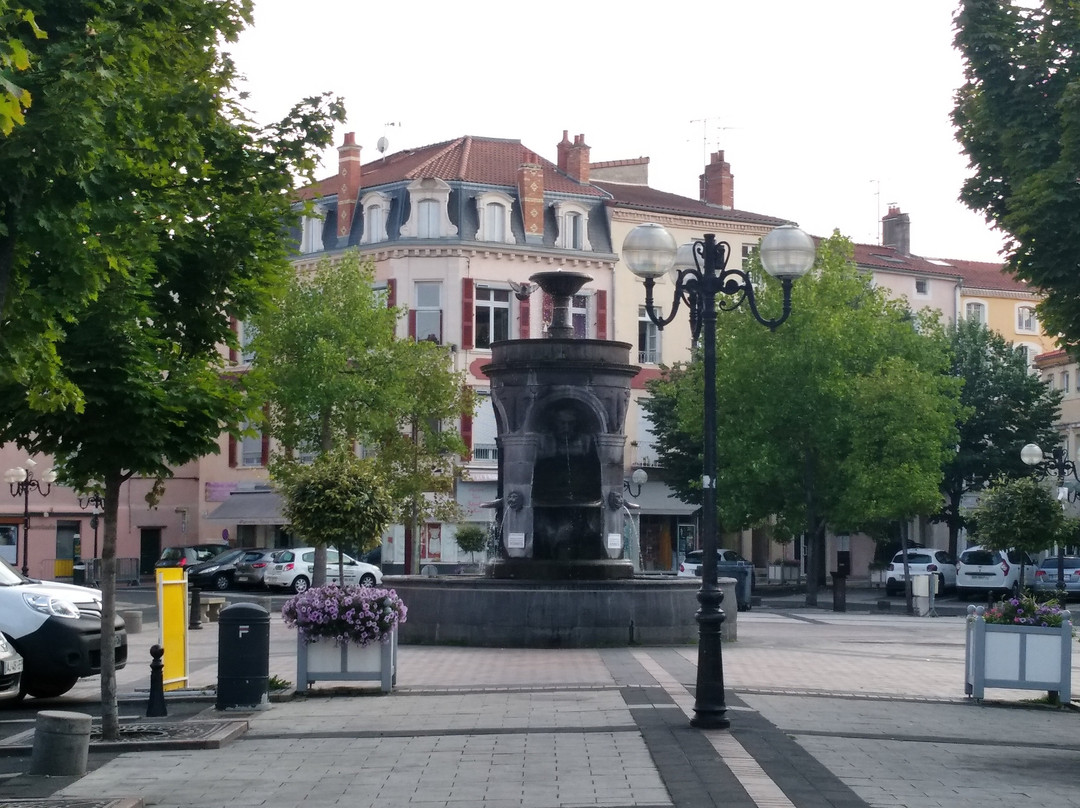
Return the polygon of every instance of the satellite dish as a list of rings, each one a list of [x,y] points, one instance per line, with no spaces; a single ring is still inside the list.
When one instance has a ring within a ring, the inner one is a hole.
[[[377,149],[380,153],[384,153],[388,147],[388,141],[386,137],[382,135],[377,142]]]

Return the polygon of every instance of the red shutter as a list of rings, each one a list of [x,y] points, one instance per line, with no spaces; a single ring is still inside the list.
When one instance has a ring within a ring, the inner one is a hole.
[[[237,468],[237,440],[235,436],[231,435],[228,438],[228,464],[230,468]]]
[[[269,424],[269,406],[263,407],[266,417],[262,428],[261,441],[261,466],[268,466],[270,450],[270,437],[268,432]]]
[[[519,301],[518,306],[518,315],[519,331],[518,338],[527,340],[530,336],[530,298],[526,297],[525,299]]]
[[[396,279],[390,278],[387,282],[387,304],[388,308],[394,308],[396,305]]]
[[[547,292],[543,293],[542,314],[542,331],[546,336],[547,328],[551,325],[553,317],[553,299]]]
[[[461,346],[463,350],[470,350],[474,348],[474,281],[470,278],[462,278],[462,301]]]
[[[607,290],[598,290],[596,294],[596,311],[597,317],[596,338],[602,340],[607,339]]]
[[[416,314],[415,310],[408,310],[408,335],[411,339],[416,340]]]
[[[466,448],[466,452],[463,456],[463,462],[470,462],[472,459],[473,432],[473,415],[463,415],[461,419],[461,436]]]

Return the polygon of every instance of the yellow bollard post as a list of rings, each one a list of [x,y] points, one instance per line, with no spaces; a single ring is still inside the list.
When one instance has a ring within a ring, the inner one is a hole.
[[[178,568],[162,568],[155,570],[156,575],[159,624],[159,645],[164,649],[163,664],[163,685],[165,691],[181,689],[188,685],[188,587],[185,569]]]

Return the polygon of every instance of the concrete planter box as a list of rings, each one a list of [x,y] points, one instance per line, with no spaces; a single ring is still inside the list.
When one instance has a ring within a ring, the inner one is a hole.
[[[297,692],[305,692],[310,685],[320,681],[334,681],[355,682],[374,681],[379,682],[384,693],[391,692],[396,676],[397,628],[394,628],[389,642],[378,642],[363,646],[353,644],[337,645],[330,638],[307,644],[298,634],[297,663]]]
[[[800,571],[798,566],[794,566],[783,564],[770,564],[768,567],[768,580],[771,582],[797,582],[800,577]]]
[[[876,587],[880,587],[884,585],[886,581],[886,569],[869,569],[869,580],[870,584]]]
[[[981,701],[986,687],[1044,691],[1057,694],[1060,702],[1067,703],[1071,700],[1071,659],[1073,639],[1068,611],[1061,627],[1043,627],[995,624],[987,624],[983,616],[985,607],[969,606],[966,631],[965,672],[965,695]]]

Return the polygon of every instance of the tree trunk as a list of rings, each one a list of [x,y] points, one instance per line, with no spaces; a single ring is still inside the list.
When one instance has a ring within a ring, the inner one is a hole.
[[[117,519],[120,488],[122,480],[118,475],[106,479],[104,489],[104,513],[105,527],[101,555],[102,614],[101,621],[101,680],[102,740],[113,741],[119,740],[119,726],[115,655],[116,574]]]
[[[327,548],[318,537],[303,537],[315,547],[311,586],[321,586],[326,583],[328,558]],[[333,440],[330,425],[331,412],[325,409],[320,415],[320,446],[322,454],[327,454],[333,450]],[[338,548],[340,561],[342,548]]]
[[[815,510],[815,502],[812,482],[813,468],[813,458],[809,452],[804,459],[804,471],[803,480],[806,503],[807,529],[805,534],[807,587],[805,604],[810,607],[817,607],[818,601],[819,579],[818,575],[819,565],[819,552],[817,538],[817,518]]]
[[[952,491],[949,496],[949,518],[948,522],[949,534],[949,542],[948,547],[950,555],[955,559],[959,556],[958,548],[959,534],[960,528],[959,524],[962,493],[958,491]]]

